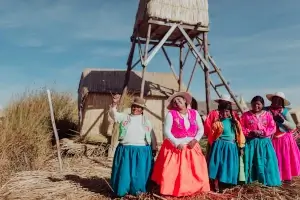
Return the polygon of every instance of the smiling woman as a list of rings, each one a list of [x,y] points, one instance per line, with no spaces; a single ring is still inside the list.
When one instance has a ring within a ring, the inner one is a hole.
[[[160,186],[160,193],[164,195],[177,196],[188,196],[200,192],[206,192],[210,190],[208,178],[207,165],[205,158],[198,143],[203,134],[203,126],[201,118],[196,110],[187,108],[191,105],[192,97],[189,93],[183,92],[179,92],[169,97],[168,102],[170,103],[167,107],[169,110],[165,120],[164,134],[166,138],[163,143],[153,169],[152,180]]]

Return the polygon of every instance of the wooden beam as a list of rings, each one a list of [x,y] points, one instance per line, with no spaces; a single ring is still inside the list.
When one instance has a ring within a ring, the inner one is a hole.
[[[145,64],[141,58],[142,62],[142,66],[143,68],[142,73],[142,77],[141,90],[140,97],[142,98],[144,97],[145,81],[145,73],[147,65],[147,63]],[[142,59],[146,60],[148,55],[148,48],[151,35],[151,24],[148,25],[147,37],[147,41],[145,47],[144,54],[144,58]]]
[[[205,87],[206,101],[206,105],[207,113],[211,112],[210,111],[210,80],[209,68],[207,67],[206,66],[204,70],[205,76]],[[208,35],[207,33],[203,33],[203,50],[204,58],[207,62],[208,60],[208,44],[207,35]]]
[[[216,71],[218,75],[223,83],[228,92],[231,96],[232,98],[235,102],[237,106],[241,113],[242,112],[243,114],[243,110],[238,101],[236,97],[231,90],[225,79],[220,72],[219,68],[218,67],[214,61],[211,57],[212,56],[208,55],[209,62],[210,62]]]
[[[196,67],[198,64],[198,60],[196,60],[194,66],[193,65],[193,70],[192,70],[188,84],[186,92],[187,91],[188,91],[190,87],[191,82],[193,78]]]
[[[179,89],[178,91],[180,92],[182,88],[183,71],[183,46],[180,47],[179,58],[179,81],[178,79],[179,85]]]
[[[185,29],[189,29],[201,32],[209,32],[209,27],[200,27],[196,25],[192,26],[194,25],[189,25],[181,24],[180,26],[184,28]],[[157,20],[151,19],[150,20],[149,18],[148,23],[160,25],[169,26],[173,26],[174,24],[178,24],[180,23],[165,22]]]
[[[135,66],[136,68],[136,64],[137,66],[141,61],[140,57],[131,67],[131,71]],[[156,45],[152,46],[148,51],[148,53],[149,53],[154,49]]]
[[[193,51],[194,51],[197,56],[196,58],[199,58],[201,60],[205,67],[209,69],[210,68],[208,63],[204,58],[198,51],[196,47],[192,41],[183,28],[179,25],[178,27],[179,29],[185,37],[188,42],[191,46]]]
[[[148,65],[149,63],[158,51],[164,44],[169,37],[174,31],[176,29],[178,25],[176,24],[174,24],[165,35],[159,43],[155,48],[148,58],[145,61],[145,65]]]
[[[179,80],[179,78],[175,71],[175,70],[169,57],[163,45],[162,48],[163,53],[167,60],[169,64],[170,68],[173,73],[174,76],[177,81]]]
[[[180,44],[174,44],[169,42],[165,42],[164,45],[165,46],[176,47],[180,47]],[[154,45],[158,45],[160,41],[158,40],[151,40],[150,39],[149,44]],[[146,44],[146,40],[145,40],[141,38],[138,39],[140,39],[140,43],[142,44]],[[137,42],[137,39],[136,40]]]

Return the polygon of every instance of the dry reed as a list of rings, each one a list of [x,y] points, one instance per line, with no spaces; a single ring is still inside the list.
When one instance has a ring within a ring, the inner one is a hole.
[[[50,118],[49,108],[46,91],[42,90],[32,91],[27,91],[20,95],[16,96],[4,110],[4,117],[1,122],[0,133],[0,185],[2,185],[9,177],[11,173],[26,170],[40,169],[44,164],[44,162],[52,156],[52,150],[51,141],[53,136]],[[69,94],[53,92],[52,97],[56,121],[58,122],[57,129],[64,128],[59,124],[64,124],[64,127],[69,122],[72,124],[76,124],[76,105]],[[60,123],[62,121],[65,123]]]
[[[193,25],[200,24],[205,27],[209,26],[208,4],[208,0],[171,0],[173,1],[167,0],[141,0],[140,3],[137,18],[138,21],[143,19],[145,15],[150,18],[154,18],[176,22],[182,22],[185,24]]]

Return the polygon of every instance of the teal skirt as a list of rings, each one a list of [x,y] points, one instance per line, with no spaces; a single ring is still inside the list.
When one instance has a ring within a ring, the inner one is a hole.
[[[142,146],[122,145],[118,145],[115,154],[113,162],[111,180],[111,185],[113,189],[115,194],[120,197],[127,195],[125,194],[137,195],[140,193],[146,192],[147,184],[150,177],[153,163],[153,159],[151,146]]]
[[[245,169],[246,183],[251,183],[257,181],[265,185],[270,186],[280,186],[281,184],[280,175],[278,166],[278,162],[271,140],[268,138],[255,138],[251,139],[247,139],[245,149],[244,159],[245,161]]]
[[[220,139],[217,139],[213,144],[211,148],[210,156],[209,161],[209,178],[214,180],[216,179],[223,183],[229,184],[236,185],[238,181],[239,169],[239,156],[237,144],[233,141],[228,141]]]

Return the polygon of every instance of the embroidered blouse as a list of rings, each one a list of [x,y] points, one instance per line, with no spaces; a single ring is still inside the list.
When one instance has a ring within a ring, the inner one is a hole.
[[[128,145],[143,146],[147,144],[147,142],[145,139],[145,130],[143,124],[143,115],[132,115],[125,113],[117,112],[117,111],[116,107],[112,107],[109,112],[110,115],[115,122],[120,123],[127,119],[129,115],[130,119],[130,123],[127,125],[127,129],[126,133],[120,142],[120,143],[124,145]],[[156,137],[152,128],[152,126],[150,122],[148,122],[149,127],[150,125],[151,133],[151,141],[152,149],[157,149],[157,144]]]
[[[273,117],[270,112],[264,111],[259,114],[255,114],[251,111],[248,111],[244,113],[243,114],[241,118],[241,122],[243,130],[243,132],[246,137],[249,137],[249,133],[252,131],[257,131],[257,130],[262,132],[262,137],[269,137],[276,132],[276,125],[274,119],[273,121]]]
[[[171,131],[172,129],[173,121],[173,117],[170,111],[168,114],[166,115],[164,127],[164,136],[170,140],[176,146],[178,146],[180,144],[187,144],[194,139],[195,139],[198,141],[200,141],[204,133],[204,130],[202,121],[200,116],[198,112],[196,112],[196,122],[198,129],[195,137],[189,137],[179,138],[175,138]],[[186,115],[179,114],[183,117],[184,121],[184,125],[186,129],[189,129],[190,125],[189,117],[187,113]]]

